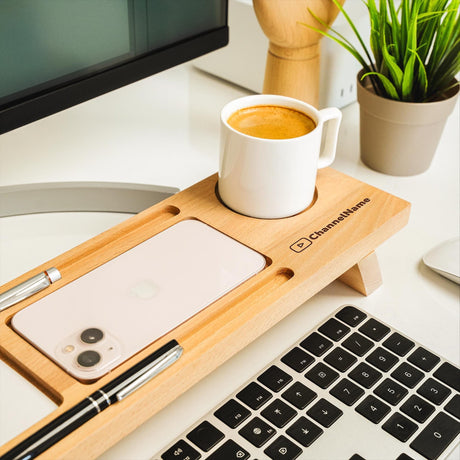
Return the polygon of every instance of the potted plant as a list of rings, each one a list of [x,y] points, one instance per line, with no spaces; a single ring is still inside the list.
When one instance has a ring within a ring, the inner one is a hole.
[[[456,76],[460,70],[460,29],[459,10],[460,0],[401,0],[396,7],[394,0],[379,0],[378,7],[375,0],[364,1],[369,14],[370,24],[370,49],[364,42],[352,20],[337,0],[332,0],[340,10],[353,30],[363,52],[358,51],[355,46],[332,28],[327,32],[315,28],[316,31],[334,40],[352,54],[363,67],[357,77],[357,91],[360,108],[360,152],[362,161],[372,169],[392,175],[414,175],[426,171],[430,166],[447,118],[455,105],[459,90],[459,85]],[[324,25],[324,21],[310,11],[319,23]]]

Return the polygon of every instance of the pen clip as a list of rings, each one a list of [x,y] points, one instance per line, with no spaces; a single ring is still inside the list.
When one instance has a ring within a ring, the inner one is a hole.
[[[116,394],[117,401],[120,401],[128,396],[145,384],[176,361],[181,356],[183,349],[180,345],[176,345],[175,347],[168,351],[153,362],[151,364],[147,370],[136,379],[118,392]]]

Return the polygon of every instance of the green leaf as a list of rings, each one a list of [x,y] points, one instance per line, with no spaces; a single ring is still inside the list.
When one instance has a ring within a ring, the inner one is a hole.
[[[412,52],[405,66],[403,76],[401,88],[401,98],[403,101],[407,101],[411,100],[411,96],[413,92],[414,84],[414,71],[416,60],[416,53],[413,49]]]
[[[391,81],[384,75],[380,73],[376,72],[369,72],[365,74],[364,74],[362,78],[363,79],[367,76],[375,75],[381,82],[386,91],[390,98],[396,100],[400,100],[399,94],[398,93],[395,87]]]

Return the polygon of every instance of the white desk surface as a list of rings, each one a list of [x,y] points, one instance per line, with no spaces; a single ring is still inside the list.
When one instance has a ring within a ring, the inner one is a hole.
[[[262,367],[332,311],[344,303],[353,303],[405,333],[454,363],[460,363],[460,324],[459,287],[426,268],[421,261],[422,255],[439,243],[459,234],[459,109],[458,104],[449,120],[430,171],[414,177],[392,177],[370,170],[359,161],[359,111],[356,103],[343,109],[344,116],[334,168],[412,202],[411,220],[405,228],[377,249],[384,280],[384,285],[367,298],[336,281],[301,306],[292,314],[104,454],[101,459],[147,459],[254,374],[254,365]],[[0,136],[0,185],[8,185],[60,181],[103,181],[154,184],[184,188],[218,171],[219,113],[225,103],[248,92],[197,70],[189,64],[185,64],[14,131]],[[103,213],[59,213],[0,218],[0,285],[26,271],[125,219],[127,215]],[[450,458],[460,458],[458,450]]]

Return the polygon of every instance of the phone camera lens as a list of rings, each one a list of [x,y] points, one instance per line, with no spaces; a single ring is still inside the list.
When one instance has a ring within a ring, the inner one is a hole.
[[[101,359],[101,357],[99,353],[95,351],[91,350],[88,350],[83,352],[78,355],[77,360],[78,364],[83,367],[91,367],[97,364]]]
[[[88,328],[81,333],[80,338],[82,342],[90,344],[96,343],[100,341],[103,337],[104,335],[102,331],[100,329],[96,328]]]

